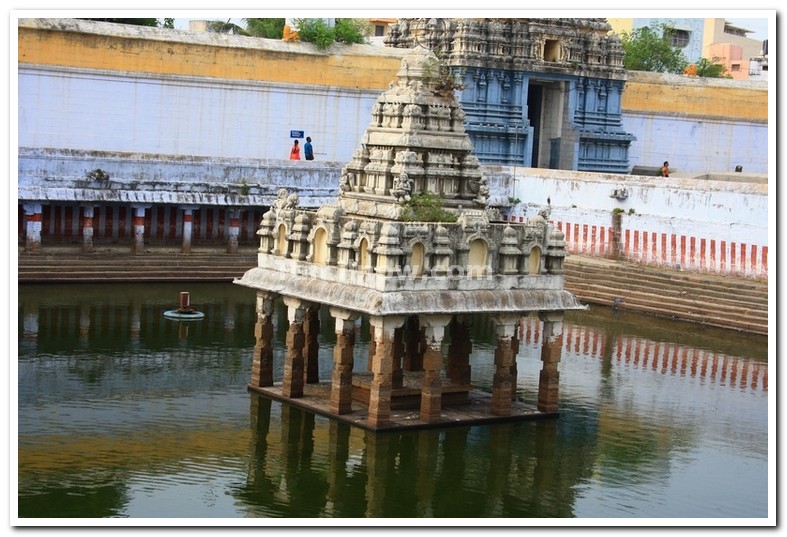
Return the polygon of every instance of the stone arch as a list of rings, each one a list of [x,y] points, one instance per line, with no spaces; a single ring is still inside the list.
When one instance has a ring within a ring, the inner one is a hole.
[[[487,241],[481,238],[475,238],[469,242],[469,246],[467,266],[467,276],[478,276],[485,273],[488,263],[489,249]]]
[[[328,246],[328,232],[324,227],[320,226],[315,230],[312,245],[312,262],[316,264],[323,265],[328,264],[329,257]]]
[[[410,261],[411,275],[416,277],[423,276],[426,266],[426,250],[424,244],[421,242],[416,242],[412,245],[412,249],[410,257]]]
[[[370,249],[369,242],[366,238],[362,238],[359,243],[358,250],[358,268],[363,271],[371,270],[372,264],[371,253]]]
[[[540,274],[541,270],[541,264],[542,254],[541,250],[537,245],[530,250],[530,254],[528,257],[528,267],[527,267],[529,275],[536,275]]]
[[[275,255],[285,256],[288,250],[287,230],[285,224],[281,223],[277,229],[275,243]]]

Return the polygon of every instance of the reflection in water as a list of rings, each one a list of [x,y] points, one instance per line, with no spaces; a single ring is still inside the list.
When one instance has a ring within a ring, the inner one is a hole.
[[[207,314],[203,322],[178,323],[162,318],[183,289],[177,286],[19,286],[18,363],[18,493],[20,517],[226,517],[462,517],[536,518],[541,517],[764,517],[768,515],[768,374],[767,339],[622,314],[618,318],[602,310],[567,315],[560,373],[560,417],[555,420],[376,434],[247,393],[255,326],[254,294],[234,285],[189,285],[193,305]],[[528,317],[521,322],[517,398],[534,402],[540,364],[541,322]],[[481,315],[473,321],[473,383],[491,378],[495,333]],[[329,378],[335,336],[329,319],[322,320],[319,377]],[[368,353],[368,326],[360,322],[354,369],[364,370]],[[274,355],[276,380],[282,379],[283,341],[278,340]]]

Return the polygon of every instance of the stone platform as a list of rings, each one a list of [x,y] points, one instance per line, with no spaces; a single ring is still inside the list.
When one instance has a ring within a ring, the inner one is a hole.
[[[368,417],[368,407],[358,400],[363,398],[363,386],[366,382],[365,375],[359,373],[357,381],[354,375],[352,413],[340,415],[330,412],[330,382],[321,382],[317,384],[305,384],[303,397],[291,399],[283,396],[281,382],[269,387],[257,387],[250,384],[248,388],[252,393],[306,410],[313,413],[348,423],[366,430],[372,430],[377,432],[403,430],[432,429],[440,427],[482,425],[505,422],[557,418],[559,413],[539,412],[535,406],[518,401],[513,401],[510,416],[495,416],[490,413],[492,397],[489,393],[466,389],[449,391],[453,399],[458,397],[461,402],[442,404],[441,421],[434,423],[426,423],[420,420],[419,405],[412,406],[412,389],[407,387],[393,391],[392,399],[399,399],[398,403],[392,402],[390,414],[390,422],[387,426],[375,428],[369,426]]]

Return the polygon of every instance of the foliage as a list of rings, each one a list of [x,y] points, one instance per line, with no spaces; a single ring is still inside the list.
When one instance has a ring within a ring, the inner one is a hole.
[[[285,18],[248,18],[243,19],[246,25],[246,29],[247,35],[258,37],[273,39],[281,39],[283,34],[285,22]]]
[[[334,27],[329,26],[323,19],[297,19],[296,23],[298,27],[298,36],[300,41],[313,43],[318,49],[323,50],[327,49],[335,42],[341,42],[350,44],[355,43],[365,43],[370,31],[368,23],[362,19],[336,19]]]
[[[518,197],[509,196],[508,199],[510,205],[515,206],[522,202],[521,201]]]
[[[324,50],[330,47],[335,41],[335,34],[334,29],[327,24],[321,19],[299,19],[295,21],[298,27],[298,37],[300,41],[313,43],[319,50]]]
[[[458,82],[454,77],[448,64],[437,56],[433,58],[428,58],[423,64],[423,78],[426,85],[432,88],[436,95],[447,98],[452,98],[455,91],[460,91],[466,88],[466,84]]]
[[[208,31],[210,32],[226,34],[239,35],[246,36],[250,35],[245,29],[231,22],[229,18],[226,22],[218,21],[212,21],[208,23]]]
[[[685,75],[712,78],[732,78],[731,75],[726,74],[726,67],[711,60],[702,57],[696,64],[692,64],[686,67],[684,71]]]
[[[621,42],[624,52],[624,67],[629,70],[645,71],[665,73],[682,73],[688,62],[680,49],[672,46],[671,35],[671,26],[664,24],[656,24],[649,27],[637,28],[630,33],[624,32],[620,33]]]
[[[85,18],[84,20],[88,20],[121,24],[156,27],[170,28],[174,28],[174,18],[165,18],[161,21],[155,18]]]
[[[337,19],[334,27],[335,37],[336,41],[349,44],[362,44],[366,42],[366,38],[371,34],[371,28],[367,20],[361,19],[351,18],[349,19]]]
[[[420,222],[456,222],[457,216],[443,208],[442,203],[442,198],[435,194],[427,192],[424,192],[413,195],[404,205],[404,210],[402,214],[403,221]]]

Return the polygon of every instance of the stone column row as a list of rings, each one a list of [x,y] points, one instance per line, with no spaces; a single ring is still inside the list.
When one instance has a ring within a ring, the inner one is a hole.
[[[29,254],[41,253],[42,247],[42,203],[25,203],[23,207],[25,215],[25,251]],[[133,232],[132,253],[144,253],[145,212],[152,205],[133,205],[132,209],[134,213],[132,221]],[[94,250],[94,205],[83,205],[81,222],[82,236],[82,252],[89,253]],[[198,206],[182,206],[183,214],[182,244],[181,251],[188,254],[192,251],[193,221],[193,211],[199,208]],[[227,253],[238,253],[238,239],[240,232],[239,217],[240,209],[231,209],[228,214],[229,220]]]
[[[420,362],[423,371],[420,402],[420,421],[427,423],[438,423],[442,418],[443,384],[441,378],[443,359],[441,348],[447,327],[451,335],[446,375],[450,382],[470,388],[470,356],[472,347],[468,317],[445,315],[424,315],[418,317],[419,323],[404,316],[371,316],[369,320],[371,332],[369,369],[372,374],[368,408],[368,423],[373,429],[390,425],[393,390],[402,387],[403,369],[411,369],[413,362]],[[299,299],[284,296],[289,326],[287,330],[282,395],[288,398],[303,397],[305,383],[319,383],[317,372],[317,355],[319,323],[318,306]],[[510,416],[516,396],[517,373],[516,359],[519,349],[518,329],[521,316],[516,314],[493,315],[496,329],[497,341],[490,413],[497,416]],[[354,359],[355,325],[360,313],[332,306],[330,312],[335,321],[336,342],[333,353],[333,370],[331,378],[330,411],[338,415],[352,413],[352,386]],[[542,355],[543,368],[540,375],[537,408],[544,412],[556,412],[559,375],[557,368],[562,347],[562,312],[540,314],[544,323]],[[276,294],[258,290],[256,338],[252,374],[252,386],[273,386],[272,313]]]

